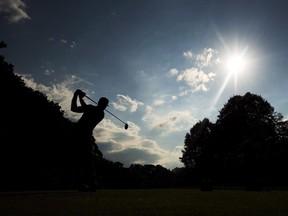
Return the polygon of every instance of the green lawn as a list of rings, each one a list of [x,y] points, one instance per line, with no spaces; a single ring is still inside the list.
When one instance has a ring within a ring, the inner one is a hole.
[[[170,215],[187,215],[200,216],[205,215],[220,216],[247,216],[261,216],[271,215],[276,216],[281,215],[288,216],[288,191],[282,190],[256,192],[252,192],[239,190],[215,190],[212,192],[202,192],[196,189],[156,189],[154,190],[99,190],[94,193],[80,193],[76,191],[55,191],[33,192],[4,192],[0,193],[0,216],[34,216],[38,215],[45,216],[70,216],[77,215],[81,216],[94,215]]]

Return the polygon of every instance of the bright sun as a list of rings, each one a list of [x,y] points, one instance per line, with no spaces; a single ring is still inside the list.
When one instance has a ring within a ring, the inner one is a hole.
[[[227,63],[227,65],[226,65],[229,72],[229,73],[236,74],[244,71],[246,65],[245,61],[243,57],[239,55],[235,55],[228,58]]]

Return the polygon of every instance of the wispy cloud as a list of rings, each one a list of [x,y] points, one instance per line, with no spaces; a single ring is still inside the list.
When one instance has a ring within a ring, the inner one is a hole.
[[[117,102],[113,102],[111,103],[116,110],[123,111],[129,110],[130,112],[134,112],[136,111],[138,107],[143,105],[143,102],[138,101],[134,99],[132,99],[128,96],[126,95],[117,94]]]
[[[215,56],[218,52],[218,51],[211,48],[205,48],[203,52],[199,54],[197,54],[196,58],[198,66],[201,68],[203,68],[211,66],[211,65],[216,63],[217,65],[218,59],[214,60]]]
[[[71,48],[75,48],[76,46],[76,42],[74,41],[70,41],[66,39],[62,38],[63,39],[55,39],[54,37],[50,36],[48,39],[49,42],[59,42],[64,45],[67,45]]]
[[[164,104],[166,102],[162,99],[158,99],[154,101],[153,104],[155,106],[159,106]]]
[[[187,51],[183,53],[183,56],[187,58],[192,58],[193,56],[193,55],[192,51]]]
[[[74,42],[73,40],[70,44],[70,47],[73,48],[76,46],[75,40]]]
[[[16,23],[22,20],[29,19],[31,19],[31,17],[27,14],[26,9],[26,4],[21,0],[1,0],[0,3],[0,13],[3,13],[8,15],[8,17],[7,18],[9,23]]]
[[[61,39],[60,42],[64,44],[67,44],[69,42],[67,40],[63,39]]]
[[[44,71],[44,75],[50,76],[50,75],[55,73],[55,70],[53,69],[45,69]]]
[[[142,119],[143,121],[147,122],[149,130],[155,130],[159,131],[159,134],[164,136],[173,133],[184,130],[190,127],[195,121],[192,114],[187,111],[170,111],[164,114],[157,113],[154,108],[154,107],[148,105],[146,108],[146,111]]]
[[[153,103],[152,101],[153,106],[160,106],[168,103],[175,102],[173,101],[177,100],[178,97],[174,95],[161,95],[155,99],[154,99]]]

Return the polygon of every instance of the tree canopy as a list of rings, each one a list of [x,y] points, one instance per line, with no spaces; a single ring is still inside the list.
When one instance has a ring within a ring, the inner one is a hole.
[[[254,181],[278,181],[283,178],[284,174],[282,170],[288,165],[288,161],[283,152],[288,153],[287,131],[288,122],[284,120],[282,114],[275,112],[273,107],[264,99],[259,95],[248,92],[242,96],[238,95],[231,97],[220,111],[216,123],[211,123],[207,118],[195,124],[185,136],[184,147],[180,161],[184,164],[186,168],[192,168],[196,176],[200,178],[212,178],[217,182],[221,184],[230,183],[237,184],[241,184]]]

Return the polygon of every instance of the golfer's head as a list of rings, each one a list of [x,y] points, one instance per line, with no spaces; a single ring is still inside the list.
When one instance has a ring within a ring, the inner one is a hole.
[[[98,106],[102,108],[103,110],[108,106],[109,100],[105,97],[101,97],[98,102]]]

